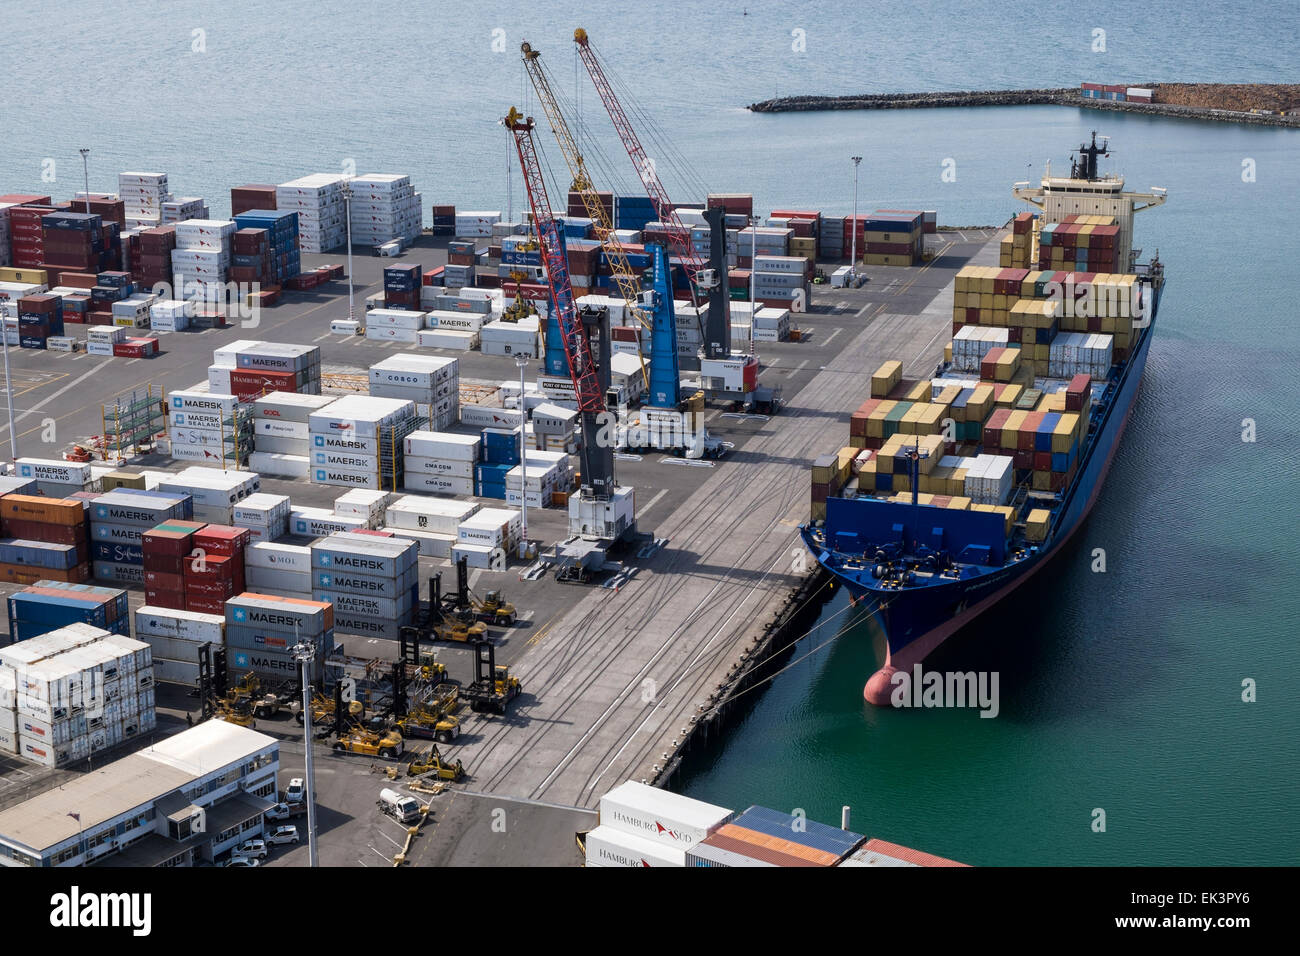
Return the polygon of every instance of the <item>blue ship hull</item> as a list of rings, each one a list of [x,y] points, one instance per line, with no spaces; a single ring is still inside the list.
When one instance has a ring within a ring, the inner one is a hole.
[[[874,619],[887,638],[888,656],[885,666],[869,680],[865,695],[873,704],[887,704],[892,686],[889,680],[897,670],[909,670],[952,635],[1025,583],[1060,551],[1084,522],[1097,499],[1125,429],[1139,390],[1152,341],[1160,291],[1153,295],[1152,318],[1131,355],[1101,400],[1103,416],[1084,452],[1074,480],[1065,492],[1049,538],[1040,546],[996,566],[966,567],[959,579],[942,579],[924,586],[888,587],[872,575],[872,563],[827,546],[846,532],[862,531],[835,522],[836,512],[831,509],[823,529],[806,526],[800,530],[806,546],[858,601],[874,604]],[[954,520],[941,514],[933,522]]]

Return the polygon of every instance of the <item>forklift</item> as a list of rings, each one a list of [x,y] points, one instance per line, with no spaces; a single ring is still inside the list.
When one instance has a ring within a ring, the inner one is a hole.
[[[408,765],[407,770],[408,775],[413,777],[431,773],[438,779],[454,782],[462,778],[465,772],[461,761],[457,760],[454,764],[444,759],[435,745],[428,754],[414,757]]]
[[[475,646],[475,681],[463,690],[463,694],[471,703],[471,711],[478,713],[493,713],[504,716],[508,704],[522,693],[522,685],[518,678],[510,675],[508,666],[495,664],[495,648],[489,641],[480,641]]]
[[[396,759],[404,751],[404,742],[401,734],[394,730],[368,729],[353,721],[345,721],[344,714],[346,709],[342,699],[343,685],[340,681],[335,687],[333,723],[333,733],[336,739],[332,745],[333,750],[340,753],[347,752],[379,757],[385,759]]]
[[[447,642],[470,643],[486,639],[486,625],[476,619],[476,610],[470,599],[467,581],[467,561],[463,558],[457,563],[458,581],[456,592],[444,595],[441,588],[441,573],[435,573],[429,580],[429,599],[427,608],[422,607],[417,623],[422,635],[434,640]],[[506,606],[512,616],[514,607]]]

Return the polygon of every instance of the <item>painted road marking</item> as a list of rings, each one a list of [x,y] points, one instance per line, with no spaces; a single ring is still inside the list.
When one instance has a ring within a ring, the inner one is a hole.
[[[789,373],[790,375],[796,374],[801,371],[809,364],[808,360],[804,360]]]
[[[828,346],[843,330],[843,328],[837,328],[831,333],[821,345],[823,348]]]
[[[872,307],[872,303],[868,302],[855,314],[857,317],[861,317],[866,311]]]
[[[97,372],[97,369],[91,369],[85,373],[22,413],[15,416],[15,421],[21,420],[41,409],[52,400],[59,397]],[[0,431],[7,429],[9,425],[0,426]]]
[[[649,510],[667,494],[667,489],[662,489],[644,506],[641,509],[642,514],[643,513]]]

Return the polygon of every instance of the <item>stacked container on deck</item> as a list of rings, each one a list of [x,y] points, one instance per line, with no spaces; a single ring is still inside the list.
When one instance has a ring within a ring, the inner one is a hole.
[[[630,781],[610,790],[600,800],[598,826],[584,835],[587,867],[621,867],[686,866],[688,852],[715,833],[734,817],[733,811],[642,784]]]
[[[754,806],[741,813],[686,850],[684,865],[695,867],[771,866],[784,867],[832,867],[867,839],[864,835],[833,827],[780,811]]]
[[[1075,272],[1114,273],[1128,266],[1116,260],[1120,228],[1113,217],[1075,214],[1065,217],[1062,222],[1043,225],[1040,231],[1037,265],[1040,270]]]

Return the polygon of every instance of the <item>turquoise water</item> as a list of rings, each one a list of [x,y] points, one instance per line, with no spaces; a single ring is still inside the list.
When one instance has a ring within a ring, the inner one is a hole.
[[[78,146],[91,147],[90,188],[111,192],[121,169],[166,170],[174,194],[205,196],[216,215],[228,213],[229,186],[343,169],[409,173],[428,203],[506,209],[508,143],[497,121],[512,104],[532,110],[516,52],[521,38],[543,51],[559,89],[584,118],[584,148],[601,185],[631,191],[636,183],[586,78],[575,88],[571,28],[580,25],[688,164],[645,136],[672,193],[699,199],[698,180],[714,191],[753,191],[760,209],[784,206],[850,211],[853,154],[863,155],[859,207],[934,207],[945,224],[1000,223],[1017,210],[1008,186],[1058,163],[1094,128],[1112,137],[1116,155],[1103,169],[1124,172],[1131,188],[1168,187],[1168,205],[1137,217],[1138,246],[1158,248],[1170,276],[1143,391],[1101,502],[1069,553],[975,629],[944,646],[931,667],[1000,671],[1001,716],[942,711],[881,712],[864,707],[859,690],[880,656],[864,633],[844,634],[757,693],[726,742],[691,761],[685,790],[731,806],[799,807],[829,823],[850,803],[858,829],[973,863],[1290,863],[1300,843],[1291,801],[1300,746],[1296,640],[1295,535],[1300,522],[1300,376],[1295,375],[1300,133],[1044,107],[753,116],[741,107],[778,93],[931,90],[1173,80],[1297,82],[1288,39],[1300,34],[1300,13],[1291,5],[1151,2],[1074,15],[1072,5],[1042,3],[1023,21],[995,3],[790,4],[773,2],[634,5],[455,3],[370,7],[321,0],[261,5],[6,4],[0,54],[7,65],[0,190],[70,195],[82,186]],[[799,655],[831,636],[844,615],[800,644]],[[1241,681],[1258,681],[1258,703],[1240,703]],[[1095,547],[1107,550],[1107,573],[1088,570]],[[1107,833],[1089,829],[1096,807],[1107,810]],[[1244,418],[1257,422],[1258,442],[1240,441]],[[1107,53],[1091,52],[1093,29],[1105,29]],[[41,183],[44,160],[53,159],[55,182]],[[945,159],[955,163],[956,181],[941,180]],[[514,174],[512,207],[524,202]]]

